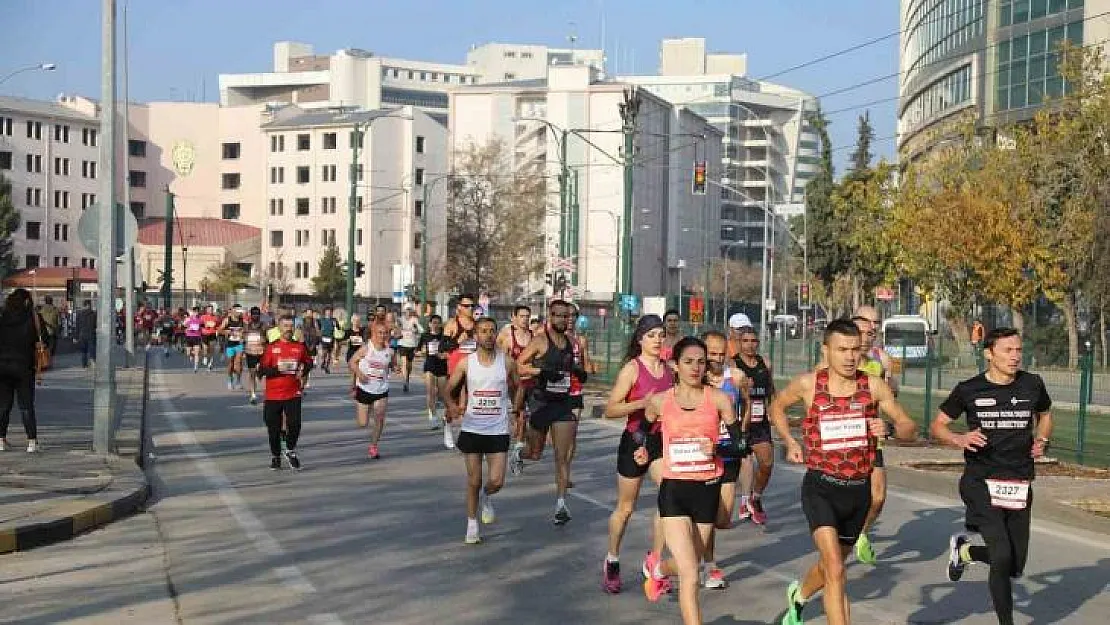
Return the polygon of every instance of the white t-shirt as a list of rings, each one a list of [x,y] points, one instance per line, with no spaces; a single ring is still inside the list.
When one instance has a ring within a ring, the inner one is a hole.
[[[370,379],[365,383],[359,381],[356,385],[366,393],[379,395],[388,392],[389,387],[388,378],[392,356],[392,350],[388,348],[377,350],[370,342],[366,348],[366,353],[359,362],[359,370]]]
[[[481,435],[509,435],[508,407],[511,400],[508,390],[507,375],[504,352],[498,349],[494,362],[489,366],[480,365],[478,353],[470,354],[467,358],[466,380],[468,399],[460,430]]]
[[[419,323],[419,319],[415,317],[403,319],[401,323],[401,336],[399,340],[398,345],[408,348],[415,348],[418,344],[419,338],[423,331]]]

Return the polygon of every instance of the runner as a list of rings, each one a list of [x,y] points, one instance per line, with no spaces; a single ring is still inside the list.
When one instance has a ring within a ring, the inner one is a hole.
[[[525,395],[534,385],[534,379],[528,379],[517,385],[513,399],[513,417],[512,437],[514,441],[509,454],[509,469],[513,475],[521,475],[524,466],[523,455],[525,445],[526,414],[524,409]],[[510,323],[500,330],[497,341],[499,348],[507,354],[511,360],[515,361],[523,351],[532,337],[532,332],[528,329],[531,312],[529,306],[517,305],[513,310]]]
[[[160,314],[156,323],[157,331],[157,336],[156,343],[161,344],[163,351],[163,357],[168,358],[171,346],[174,340],[174,333],[178,324],[172,315],[170,309],[163,309]]]
[[[345,365],[349,358],[345,359],[340,364],[340,359],[342,359],[348,354],[349,350],[348,334],[350,327],[350,322],[345,311],[333,312],[335,320],[333,356],[332,366]]]
[[[200,319],[202,323],[201,333],[203,341],[203,350],[205,358],[204,364],[211,372],[215,358],[216,340],[220,324],[220,320],[214,313],[214,306],[208,305]]]
[[[875,453],[875,439],[887,434],[892,425],[878,417],[879,410],[892,419],[898,438],[908,440],[915,439],[915,425],[898,403],[886,383],[857,369],[861,352],[860,332],[850,320],[838,319],[829,323],[824,332],[822,353],[827,366],[795,377],[784,390],[776,395],[770,407],[770,419],[785,444],[787,461],[806,464],[807,471],[802,482],[801,501],[819,557],[801,580],[790,584],[787,593],[787,610],[781,622],[785,625],[801,625],[804,603],[821,590],[828,625],[846,625],[850,622],[845,561],[862,530],[870,505],[870,479]],[[802,425],[803,447],[792,436],[786,414],[788,408],[800,402],[807,407]]]
[[[662,360],[667,361],[671,360],[674,345],[682,338],[680,330],[680,314],[678,310],[671,309],[666,311],[663,316],[664,328],[664,333],[663,346],[661,354]]]
[[[577,424],[569,391],[573,374],[585,382],[587,374],[580,364],[575,364],[573,342],[566,334],[570,308],[567,302],[556,299],[549,304],[549,329],[533,337],[517,359],[522,376],[537,378],[528,396],[529,425],[526,435],[531,449],[537,448],[542,438],[550,432],[554,450],[556,473],[556,502],[553,520],[556,525],[565,525],[571,518],[565,499],[568,485]]]
[[[301,327],[301,336],[310,356],[315,361],[317,358],[321,335],[320,328],[313,309],[306,309],[303,315]],[[309,388],[310,382],[306,380],[305,389]]]
[[[266,329],[261,319],[261,310],[257,307],[251,307],[245,330],[244,358],[247,370],[247,384],[249,391],[249,403],[253,405],[257,404],[257,381],[259,376],[258,369],[262,354],[265,352],[266,343],[265,341]]]
[[[393,354],[392,350],[388,347],[389,329],[383,324],[371,325],[369,342],[358,348],[349,361],[349,369],[356,379],[355,399],[357,424],[361,428],[368,427],[372,411],[375,425],[371,433],[367,456],[372,459],[380,459],[379,442],[384,429],[389,390],[388,378],[390,371],[389,367]]]
[[[137,341],[142,346],[145,342],[146,349],[150,348],[156,336],[155,331],[155,325],[159,315],[154,309],[144,302],[140,307],[136,316],[136,326],[140,331]]]
[[[447,322],[444,333],[449,340],[450,349],[447,356],[448,374],[450,375],[457,363],[476,350],[476,344],[474,338],[475,321],[474,316],[476,298],[471,294],[467,293],[460,295],[456,308],[456,316]],[[445,411],[444,436],[444,445],[448,450],[455,449],[455,440],[457,436],[458,425]],[[455,390],[456,394],[465,392],[465,383],[461,388]]]
[[[263,417],[267,430],[271,461],[270,470],[280,470],[283,444],[285,448],[284,455],[290,467],[296,470],[301,469],[301,463],[296,452],[296,448],[301,428],[301,399],[303,386],[313,362],[302,343],[293,341],[294,320],[292,316],[286,315],[279,318],[278,327],[281,334],[278,340],[267,345],[259,365],[259,372],[266,380]]]
[[[465,379],[468,391],[465,408],[456,403],[451,392],[446,394],[447,410],[461,420],[461,430],[457,442],[458,449],[464,456],[468,480],[466,503],[467,515],[466,544],[481,543],[478,520],[479,507],[483,524],[492,524],[496,517],[491,497],[503,487],[510,438],[509,429],[509,406],[515,385],[515,364],[496,344],[496,321],[488,316],[475,323],[477,350],[459,363],[447,384],[448,391],[458,388]],[[483,487],[482,458],[486,461],[487,479]]]
[[[880,322],[877,310],[869,305],[857,308],[852,319],[861,333],[863,353],[858,367],[869,375],[882,379],[887,383],[896,398],[898,393],[897,380],[892,374],[891,358],[883,349],[875,344]],[[869,537],[869,533],[884,507],[887,494],[887,484],[882,437],[877,442],[875,461],[871,484],[872,497],[870,509],[862,531],[855,547],[856,559],[866,564],[874,565],[878,561]]]
[[[447,361],[443,356],[446,338],[443,332],[443,325],[442,318],[438,315],[432,315],[429,319],[429,331],[421,335],[418,349],[424,353],[423,371],[425,380],[427,404],[427,410],[430,429],[434,430],[441,424],[441,418],[436,415],[437,399],[442,400],[446,408],[447,404],[446,383],[448,379],[448,372]]]
[[[180,307],[173,316],[175,321],[174,334],[174,339],[175,347],[183,354],[188,354],[188,349],[185,338],[185,320],[189,318],[189,313],[184,307]]]
[[[368,330],[362,323],[360,314],[353,314],[350,319],[350,326],[347,330],[345,337],[347,346],[344,362],[350,368],[350,363],[353,357],[365,344],[368,337]],[[352,375],[351,388],[353,398],[355,394],[357,375]]]
[[[652,397],[670,389],[673,384],[672,370],[660,358],[664,333],[662,320],[658,315],[648,314],[640,318],[627,350],[626,360],[609,395],[605,410],[605,418],[627,418],[617,451],[617,503],[609,519],[608,536],[608,551],[602,569],[602,589],[609,593],[620,593],[622,585],[620,575],[619,554],[623,537],[637,500],[644,475],[648,474],[657,485],[661,478],[661,469],[655,461],[662,455],[662,444],[658,427],[650,428],[646,435],[641,428],[644,419],[644,409]],[[664,537],[660,517],[656,513],[653,524],[652,550],[645,559],[644,570],[650,572],[662,554]],[[645,456],[651,461],[645,466],[636,459]]]
[[[331,371],[331,364],[334,357],[335,335],[337,326],[335,318],[333,316],[333,310],[330,306],[324,308],[322,317],[319,319],[320,333],[320,349],[319,360],[321,369],[328,375]]]
[[[965,524],[968,532],[980,534],[986,546],[973,545],[969,534],[957,533],[949,541],[948,579],[954,582],[960,580],[968,563],[977,562],[989,565],[988,587],[999,625],[1014,625],[1011,580],[1022,575],[1028,555],[1035,460],[1044,456],[1049,446],[1052,430],[1051,401],[1041,377],[1021,370],[1022,339],[1017,329],[997,328],[986,334],[982,344],[988,367],[986,372],[959,383],[943,403],[931,427],[932,436],[945,444],[963,449],[966,465],[959,483],[959,491],[966,508]],[[949,425],[962,414],[966,414],[968,433],[954,434]]]
[[[705,544],[702,583],[708,589],[722,589],[728,586],[722,570],[715,565],[715,542],[716,530],[731,529],[738,480],[743,458],[726,453],[725,448],[732,446],[732,436],[722,421],[718,444],[718,455],[723,459],[723,473],[721,478],[720,499],[716,520]],[[711,387],[719,389],[728,396],[736,412],[741,418],[742,436],[739,447],[745,450],[745,458],[749,449],[748,435],[749,419],[747,408],[751,404],[748,395],[749,381],[740,368],[727,366],[727,336],[715,331],[708,331],[703,338],[707,353],[707,365],[706,380]]]
[[[194,307],[189,315],[184,322],[186,346],[192,361],[194,374],[198,371],[201,356],[203,336],[203,328],[204,324],[199,307]]]
[[[770,424],[766,417],[767,407],[774,398],[775,390],[771,365],[758,353],[760,344],[759,336],[746,314],[738,313],[730,317],[729,323],[738,340],[738,355],[733,361],[750,382],[750,410],[746,416],[752,454],[743,460],[740,477],[741,497],[739,511],[739,520],[750,519],[758,525],[764,525],[767,519],[761,496],[769,484],[774,464],[774,451]],[[758,467],[753,470],[753,460]]]
[[[400,325],[400,337],[398,341],[398,355],[401,361],[403,380],[403,393],[409,393],[409,384],[416,348],[423,330],[414,307],[407,307],[405,316]]]
[[[656,602],[670,587],[668,575],[679,576],[679,601],[683,624],[700,625],[702,621],[698,595],[699,562],[704,554],[702,547],[709,541],[719,511],[721,479],[723,473],[722,452],[738,459],[746,453],[745,442],[732,398],[725,392],[705,386],[707,347],[699,338],[685,337],[673,347],[678,382],[670,391],[651,397],[647,404],[641,432],[661,424],[662,454],[662,480],[659,487],[658,505],[667,544],[673,555],[673,560],[656,561],[644,583],[644,589],[649,601]],[[731,436],[727,444],[719,439],[722,427]],[[650,460],[641,454],[639,459],[645,467]],[[723,339],[719,348],[723,360],[725,348]]]
[[[220,333],[226,337],[225,356],[228,362],[227,371],[228,379],[227,386],[228,390],[242,389],[242,360],[244,349],[243,345],[245,322],[242,316],[243,311],[241,306],[237,304],[230,309],[228,316],[223,321],[219,329]]]

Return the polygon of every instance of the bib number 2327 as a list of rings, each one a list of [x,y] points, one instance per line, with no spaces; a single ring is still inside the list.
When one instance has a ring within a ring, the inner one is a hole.
[[[1028,504],[1030,482],[1022,480],[1001,480],[987,479],[986,483],[992,506],[1009,510],[1024,510]]]

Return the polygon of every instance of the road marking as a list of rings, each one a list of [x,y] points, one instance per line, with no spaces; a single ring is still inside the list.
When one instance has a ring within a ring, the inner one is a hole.
[[[298,567],[293,565],[274,568],[274,573],[281,578],[285,586],[295,591],[307,594],[316,592],[316,589],[303,574]]]
[[[308,622],[312,625],[343,625],[343,621],[339,617],[339,616],[333,613],[326,614],[322,614],[310,616]]]

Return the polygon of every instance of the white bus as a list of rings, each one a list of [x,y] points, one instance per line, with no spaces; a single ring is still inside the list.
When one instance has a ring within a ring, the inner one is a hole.
[[[900,359],[906,364],[916,364],[924,362],[927,354],[930,329],[929,323],[924,317],[916,315],[893,315],[882,322],[881,336],[884,349],[891,358]]]

